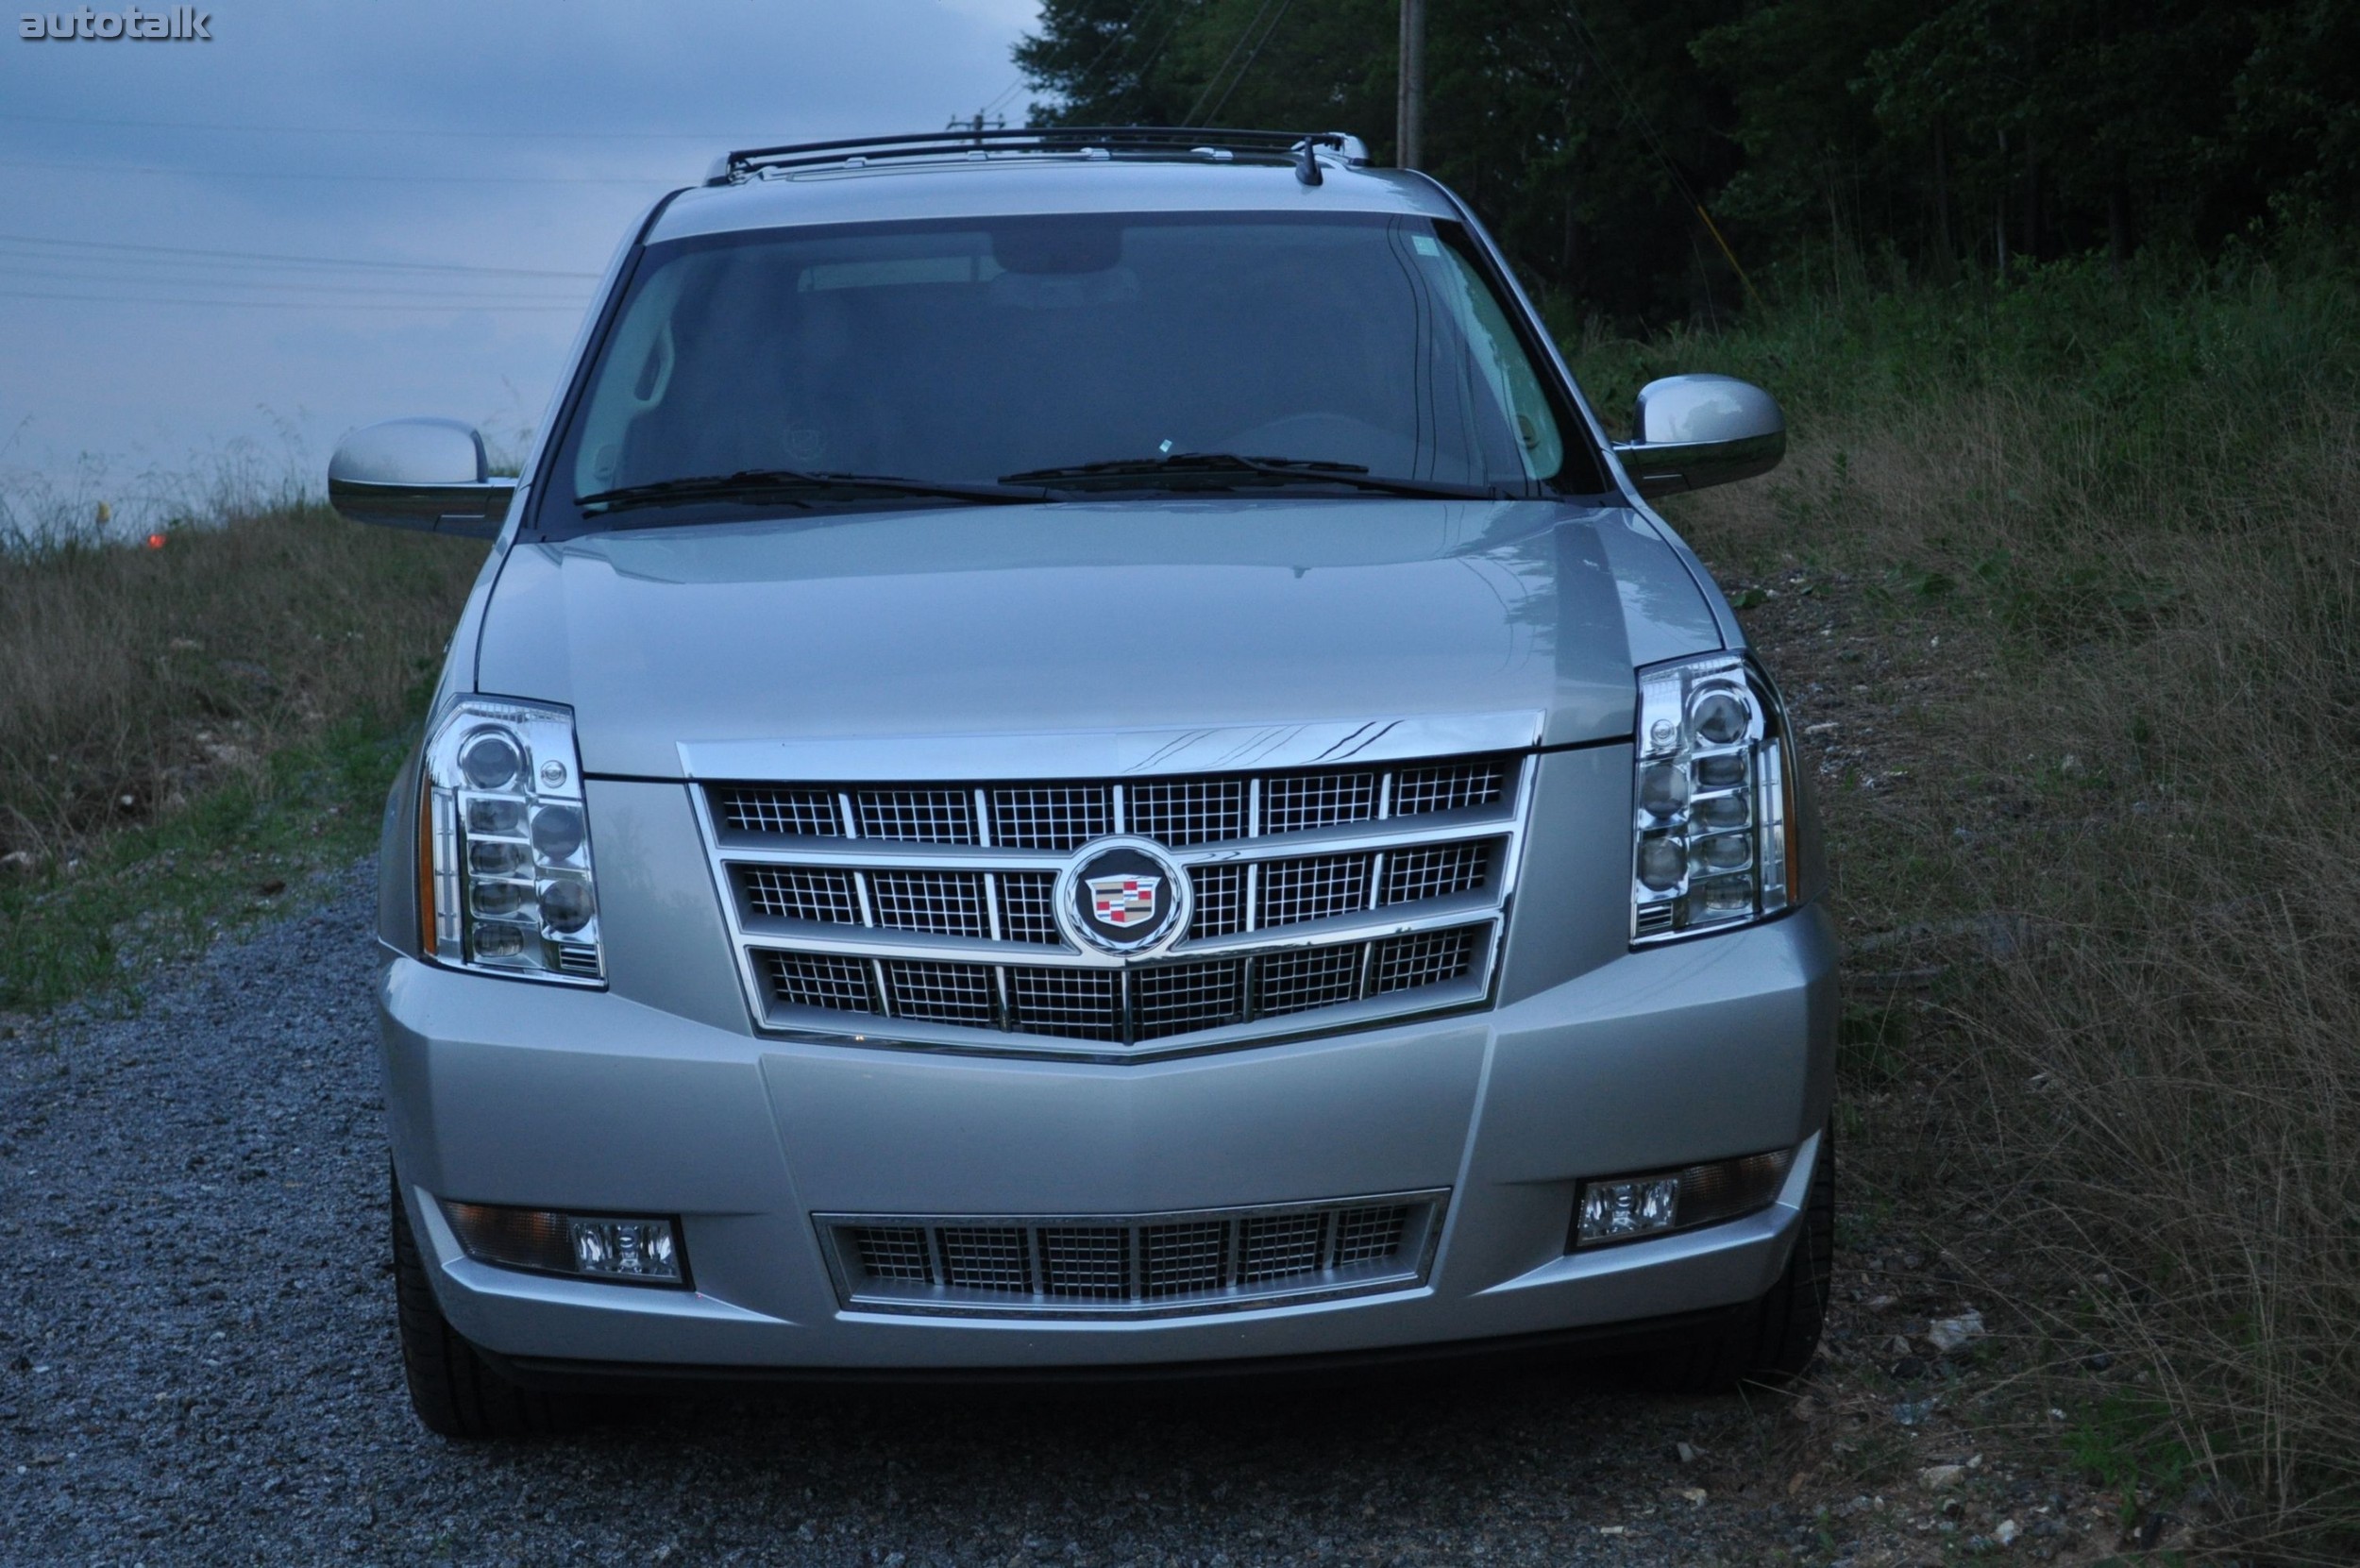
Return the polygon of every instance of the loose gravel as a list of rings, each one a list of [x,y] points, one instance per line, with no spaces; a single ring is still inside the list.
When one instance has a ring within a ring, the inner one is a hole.
[[[1800,1422],[1785,1399],[1669,1400],[1632,1392],[1598,1371],[1531,1365],[1485,1375],[1369,1374],[1358,1387],[1253,1386],[1188,1396],[1115,1390],[1041,1396],[836,1391],[623,1409],[578,1436],[529,1444],[453,1444],[426,1434],[409,1413],[396,1355],[371,985],[370,867],[329,882],[324,902],[160,978],[136,1016],[110,1019],[84,1008],[16,1024],[0,1044],[0,1563],[16,1564],[411,1563],[1269,1564],[1340,1562],[1708,1564],[1840,1557],[1852,1509],[1828,1513],[1789,1472]]]

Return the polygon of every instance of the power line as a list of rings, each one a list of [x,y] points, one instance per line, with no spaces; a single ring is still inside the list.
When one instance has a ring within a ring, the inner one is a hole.
[[[597,280],[598,273],[400,261],[383,261],[224,250],[7,234],[0,232],[0,244],[55,246],[84,250],[133,252],[153,256],[242,262],[261,262],[315,267],[439,273],[583,280]],[[127,261],[135,258],[93,257],[93,261]]]
[[[1248,39],[1260,25],[1273,0],[1261,0],[1261,4],[1238,35],[1226,56],[1208,79],[1182,121],[1183,126],[1192,125],[1214,88],[1228,72]]]
[[[1703,203],[1668,154],[1649,117],[1609,61],[1578,8],[1568,4],[1567,12],[1592,59],[1624,102],[1627,114],[1637,121],[1642,136],[1683,197],[1688,201],[1736,274],[1746,293],[1759,306],[1760,295]]]
[[[363,302],[234,300],[88,295],[9,290],[0,290],[0,298],[78,301],[94,303],[295,310],[332,312],[357,311],[375,312],[564,312],[580,313],[583,307],[576,304],[538,304],[505,302],[454,302],[447,304],[371,304]]]
[[[618,177],[432,176],[362,173],[355,174],[235,170],[9,160],[0,160],[0,167],[122,175],[162,176],[200,178],[243,178],[319,180],[336,182],[481,184],[652,186],[682,183],[675,176]]]
[[[406,139],[426,137],[499,140],[618,141],[670,140],[711,142],[759,142],[770,133],[757,132],[750,136],[693,131],[589,131],[481,130],[400,127],[353,127],[247,125],[126,119],[106,119],[0,111],[0,121],[102,128],[133,128],[295,135],[396,136]]]
[[[1184,12],[1175,8],[1169,20],[1165,31],[1138,62],[1133,82],[1134,93],[1140,108],[1144,110],[1150,95],[1148,76],[1166,47],[1177,33],[1185,19]]]
[[[94,277],[86,272],[14,266],[0,258],[0,278],[53,279],[93,288],[169,285],[193,286],[211,290],[265,291],[304,295],[352,295],[379,298],[450,299],[448,292],[430,289],[389,288],[269,278],[252,280],[220,278],[126,277],[115,278]],[[536,296],[515,295],[484,296],[522,303],[556,303],[546,294]]]
[[[1127,55],[1129,47],[1136,42],[1138,24],[1160,0],[1138,0],[1129,15],[1115,30],[1091,62],[1075,75],[1073,79],[1086,83],[1121,47]],[[985,107],[984,113],[995,111],[1029,80],[1025,75],[1020,75],[1015,82]]]
[[[1293,0],[1281,0],[1278,8],[1270,24],[1207,116],[1208,123],[1219,120],[1229,98],[1251,71],[1260,53],[1280,25]]]

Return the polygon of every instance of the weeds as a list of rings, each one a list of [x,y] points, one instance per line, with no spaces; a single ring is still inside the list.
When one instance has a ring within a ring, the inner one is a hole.
[[[1694,497],[1675,516],[1710,561],[1743,573],[1838,574],[1897,656],[1911,778],[1871,792],[1852,771],[1822,778],[1854,981],[1841,1055],[1851,1090],[1912,1104],[1851,1145],[1871,1183],[2009,1255],[2021,1307],[2057,1329],[2101,1336],[2155,1398],[2140,1409],[2161,1432],[2105,1440],[2172,1488],[2197,1475],[2251,1544],[2318,1560],[2351,1560],[2360,1524],[2360,288],[2330,267],[2279,272],[2248,259],[2178,279],[2057,267],[1996,295],[1940,291],[1791,305],[1730,336],[1583,346],[1584,375],[1624,402],[1639,378],[1694,368],[1754,376],[1787,400],[1795,447],[1773,481]],[[1809,722],[1814,695],[1859,680],[1800,626],[1783,676]]]
[[[417,716],[483,548],[464,542],[359,528],[312,506],[282,506],[161,531],[151,546],[61,530],[0,556],[0,1007],[52,1003],[111,972],[136,921],[152,936],[201,928],[210,885],[222,882],[232,906],[252,856],[292,854],[291,835],[318,836],[348,854],[365,844],[325,816],[331,805],[350,822],[371,818],[392,765],[385,751]]]

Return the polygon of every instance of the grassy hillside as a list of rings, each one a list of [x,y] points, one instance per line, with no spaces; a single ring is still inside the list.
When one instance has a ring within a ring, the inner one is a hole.
[[[2351,1561],[2360,1521],[2360,292],[2347,274],[2243,263],[2113,278],[2101,267],[2056,267],[2005,291],[1849,292],[1777,307],[1728,334],[1574,345],[1593,395],[1613,411],[1650,375],[1711,368],[1760,379],[1785,399],[1795,446],[1778,476],[1677,503],[1670,513],[1724,579],[1788,685],[1816,754],[1851,959],[1844,1072],[1863,1200],[1927,1216],[1988,1286],[2024,1308],[2060,1367],[2107,1369],[2093,1395],[2124,1419],[2088,1458],[2170,1503],[2201,1483],[2205,1509],[2282,1551]]]
[[[295,877],[373,845],[379,806],[484,548],[480,545],[356,527],[313,507],[260,510],[163,533],[157,548],[57,536],[0,559],[0,1011],[41,1004],[81,993],[120,974],[126,957],[182,951],[219,923],[269,908]]]

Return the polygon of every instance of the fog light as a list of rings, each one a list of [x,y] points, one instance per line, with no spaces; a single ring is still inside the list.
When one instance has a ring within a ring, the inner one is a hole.
[[[1675,1222],[1679,1187],[1677,1176],[1590,1183],[1583,1189],[1576,1243],[1583,1244],[1670,1229]]]
[[[441,1207],[468,1256],[476,1260],[510,1268],[629,1283],[678,1286],[687,1283],[674,1221],[665,1218],[628,1218],[582,1215],[446,1201]]]
[[[1583,1182],[1578,1191],[1568,1250],[1660,1235],[1735,1219],[1766,1206],[1775,1200],[1792,1164],[1795,1151],[1784,1150],[1669,1171]]]
[[[576,1272],[591,1274],[671,1282],[679,1280],[672,1230],[668,1221],[573,1220],[569,1223]]]

